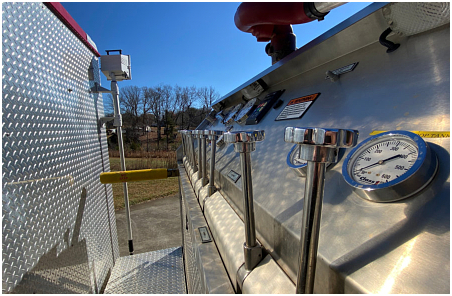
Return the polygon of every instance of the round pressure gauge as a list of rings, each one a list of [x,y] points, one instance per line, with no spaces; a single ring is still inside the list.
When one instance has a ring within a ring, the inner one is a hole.
[[[390,131],[373,136],[365,140],[355,147],[347,156],[343,165],[342,172],[346,182],[354,188],[358,195],[365,199],[376,202],[388,202],[400,200],[413,195],[423,189],[433,178],[437,170],[438,164],[436,155],[422,138],[413,133],[405,131]]]
[[[299,144],[295,144],[290,151],[286,159],[286,162],[289,167],[295,172],[297,176],[302,177],[306,177],[307,173],[307,161],[300,158],[300,146]],[[326,167],[327,169],[334,163],[328,163]]]
[[[243,104],[239,103],[241,104],[236,105],[228,114],[225,118],[224,120],[224,124],[232,124],[234,117],[239,111],[243,106]]]
[[[251,115],[255,108],[254,107],[256,106],[254,106],[257,100],[257,98],[252,98],[254,99],[249,100],[236,116],[236,122],[240,124],[244,124],[250,115]]]

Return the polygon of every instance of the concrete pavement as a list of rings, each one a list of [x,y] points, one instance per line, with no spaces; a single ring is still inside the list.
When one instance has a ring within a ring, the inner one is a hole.
[[[132,224],[132,228],[134,248],[134,254],[181,246],[182,240],[179,193],[178,195],[148,201],[140,204],[134,205],[130,207]],[[116,221],[120,256],[128,256],[128,239],[127,234],[125,210],[116,211]]]

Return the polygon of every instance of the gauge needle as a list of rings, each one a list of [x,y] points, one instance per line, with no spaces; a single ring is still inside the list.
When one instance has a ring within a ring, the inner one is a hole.
[[[358,171],[369,168],[379,165],[384,164],[384,163],[394,159],[398,158],[402,156],[400,153],[399,155],[393,156],[389,158],[383,160],[379,160],[379,161],[375,163],[365,167],[358,170],[356,171]]]

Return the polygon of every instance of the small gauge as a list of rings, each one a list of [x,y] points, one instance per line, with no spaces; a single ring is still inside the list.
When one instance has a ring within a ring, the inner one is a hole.
[[[225,116],[224,123],[225,124],[232,124],[234,117],[239,111],[243,106],[241,103],[237,105],[232,109],[233,110],[229,112],[227,116]]]
[[[286,162],[289,167],[300,177],[306,177],[307,173],[307,161],[300,158],[300,146],[299,144],[295,144],[290,151],[287,157]],[[334,163],[328,163],[326,168],[328,169]]]
[[[253,112],[255,108],[255,104],[257,100],[257,98],[253,98],[245,104],[245,105],[240,111],[235,118],[236,122],[240,124],[244,124],[249,117]]]
[[[346,182],[354,188],[358,195],[367,200],[378,202],[390,202],[400,200],[413,195],[421,190],[431,182],[438,168],[438,163],[436,155],[422,138],[415,134],[407,131],[390,131],[373,136],[365,140],[355,147],[347,156],[343,165],[342,172]]]

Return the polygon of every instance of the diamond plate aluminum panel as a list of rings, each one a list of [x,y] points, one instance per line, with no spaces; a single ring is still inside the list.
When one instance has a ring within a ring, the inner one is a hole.
[[[203,285],[201,275],[199,271],[197,253],[193,245],[195,240],[194,235],[194,231],[188,214],[189,206],[185,194],[182,194],[182,200],[181,198],[182,205],[182,209],[183,231],[184,259],[186,277],[188,293],[193,294],[202,294],[207,292],[203,290]]]
[[[144,253],[131,256],[121,257],[117,260],[105,290],[105,294],[186,294],[182,252],[182,246],[172,248]]]
[[[102,96],[88,92],[95,82],[100,83],[100,73],[97,59],[42,3],[2,3],[2,236],[2,292],[37,293],[49,291],[46,287],[55,293],[99,292],[119,255],[111,185],[101,185],[98,178],[101,171],[110,171],[105,130],[97,126],[98,119],[104,115]],[[89,68],[95,69],[90,76]],[[18,291],[12,291],[19,284]]]

